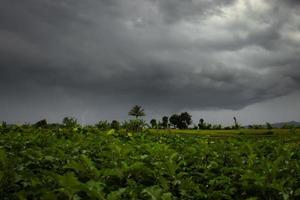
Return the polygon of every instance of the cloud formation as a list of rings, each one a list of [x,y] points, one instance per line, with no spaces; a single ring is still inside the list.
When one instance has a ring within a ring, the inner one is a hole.
[[[16,116],[19,108],[27,113],[33,110],[37,113],[50,112],[56,113],[63,112],[80,113],[84,110],[95,113],[105,111],[95,116],[113,116],[106,113],[128,110],[128,106],[138,103],[149,109],[170,112],[174,112],[184,109],[198,110],[205,109],[238,109],[248,105],[288,94],[299,90],[300,70],[300,23],[299,2],[294,0],[284,1],[275,0],[259,1],[226,0],[222,1],[200,0],[91,0],[84,1],[76,0],[1,0],[0,15],[0,86],[2,93],[0,102],[4,107],[4,115]]]

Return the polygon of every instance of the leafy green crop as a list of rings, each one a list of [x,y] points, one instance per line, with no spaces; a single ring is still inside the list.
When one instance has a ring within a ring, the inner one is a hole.
[[[238,134],[234,137],[208,137],[193,135],[138,133],[130,133],[112,130],[108,131],[102,131],[95,127],[63,127],[9,126],[0,128],[0,199],[8,200],[19,199],[73,199],[106,199],[110,200],[127,199],[149,199],[153,200],[194,199],[300,199],[300,138],[298,134],[293,134],[287,137],[283,136],[248,137]]]

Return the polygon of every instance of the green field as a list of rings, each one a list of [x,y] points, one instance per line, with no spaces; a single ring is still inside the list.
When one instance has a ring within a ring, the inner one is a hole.
[[[149,129],[149,132],[155,134],[186,134],[190,135],[211,136],[219,137],[224,136],[238,136],[242,135],[251,136],[264,136],[268,135],[281,136],[289,136],[298,133],[300,133],[300,129],[274,129],[270,130],[264,129],[248,129],[228,130],[190,130],[170,129]]]
[[[122,131],[101,131],[94,127],[65,127],[39,128],[31,126],[0,127],[0,198],[9,200],[18,199],[102,199],[115,200],[120,199],[155,200],[186,199],[210,199],[214,200],[223,199],[300,199],[300,137],[299,130],[292,130],[273,129],[271,134],[266,130],[250,130],[246,129],[236,130],[205,131],[193,130],[155,130],[151,129],[136,133]]]

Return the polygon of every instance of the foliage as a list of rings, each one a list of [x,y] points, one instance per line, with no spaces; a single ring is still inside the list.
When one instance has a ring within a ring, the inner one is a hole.
[[[178,125],[177,125],[179,129],[187,129],[188,127],[192,122],[192,117],[188,112],[185,112],[181,113],[179,117],[179,121]]]
[[[248,132],[253,130],[243,130],[244,135],[219,138],[220,134],[213,137],[205,135],[169,134],[164,130],[156,134],[149,133],[127,134],[113,130],[103,132],[92,126],[71,129],[66,127],[41,129],[34,126],[7,126],[7,132],[0,133],[0,199],[6,200],[23,199],[56,199],[60,200],[69,199],[75,200],[80,199],[92,200],[101,199],[115,200],[120,199],[137,199],[142,200],[155,199],[159,200],[200,199],[218,200],[225,199],[299,199],[300,156],[299,135],[280,136],[276,135],[257,137],[248,137]],[[227,132],[241,132],[236,130],[231,130]],[[212,134],[219,131],[207,131]],[[187,130],[173,130],[182,132]],[[202,133],[206,131],[198,131]]]
[[[47,125],[47,121],[48,120],[45,119],[41,120],[35,123],[34,125],[37,127],[41,127],[42,128],[47,126],[48,124]]]
[[[162,126],[164,129],[168,128],[168,126],[169,118],[167,116],[163,116],[162,119]]]
[[[79,125],[76,119],[72,117],[65,117],[63,120],[63,125],[68,128],[72,128],[80,126]]]
[[[104,131],[109,130],[111,127],[107,120],[103,121],[100,121],[95,125],[99,130]]]
[[[175,114],[171,115],[171,117],[169,119],[171,125],[175,128],[177,128],[177,126],[179,123],[180,119],[179,115]]]
[[[141,108],[143,107],[136,105],[129,111],[128,115],[133,116],[135,116],[137,118],[142,116],[146,116],[145,115],[144,109]]]
[[[113,120],[110,125],[110,128],[117,130],[121,129],[120,128],[120,124],[117,120]]]
[[[198,126],[200,130],[208,130],[212,129],[217,130],[221,130],[222,128],[222,126],[220,125],[215,125],[211,126],[213,125],[209,123],[205,123],[204,121],[205,120],[201,118],[199,121]]]
[[[255,124],[253,125],[249,125],[249,127],[247,128],[252,129],[262,129],[266,128],[262,125]]]
[[[213,125],[212,128],[214,130],[221,130],[222,129],[222,125],[218,124],[219,125]]]
[[[144,120],[140,119],[133,119],[129,121],[125,121],[123,125],[123,126],[127,131],[131,131],[136,132],[143,130],[143,129],[146,125],[146,122]]]
[[[237,122],[237,118],[235,117],[233,117],[234,121],[234,126],[231,128],[235,129],[239,129],[241,127],[239,123]]]
[[[150,122],[152,128],[157,128],[158,124],[157,126],[157,122],[156,119],[151,119]]]
[[[177,128],[182,129],[187,129],[192,122],[192,117],[188,112],[184,112],[179,115],[175,114],[174,114],[170,117],[170,121],[171,125],[172,125]]]
[[[206,128],[205,125],[204,120],[202,117],[199,121],[198,125],[199,129],[205,129]]]
[[[266,122],[266,126],[268,130],[272,130],[273,129],[272,125],[268,122]]]

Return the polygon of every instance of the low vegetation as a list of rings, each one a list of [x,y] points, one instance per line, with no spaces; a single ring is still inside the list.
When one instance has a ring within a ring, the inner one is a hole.
[[[96,126],[81,127],[72,123],[72,127],[66,125],[37,127],[28,125],[20,126],[1,126],[0,143],[0,199],[128,199],[226,199],[300,199],[299,183],[300,169],[299,161],[300,157],[299,135],[288,133],[276,133],[270,137],[245,137],[251,133],[247,132],[243,135],[237,134],[231,130],[229,135],[221,139],[215,137],[223,134],[210,131],[211,135],[202,134],[200,130],[193,130],[170,133],[166,130],[148,129],[141,132],[129,132],[124,129],[106,131],[102,131]]]
[[[233,128],[229,130],[218,127],[218,130],[210,130],[206,122],[201,119],[197,128],[188,130],[178,128],[188,128],[191,122],[189,113],[185,113],[169,117],[163,117],[161,123],[151,119],[151,127],[139,117],[146,115],[141,107],[137,107],[130,113],[135,119],[121,123],[115,120],[111,122],[101,121],[93,126],[82,126],[73,118],[64,118],[62,124],[48,124],[46,120],[42,120],[33,125],[9,125],[3,122],[0,128],[0,199],[7,200],[21,199],[94,200],[102,199],[113,200],[133,199],[140,200],[177,200],[209,199],[213,200],[230,199],[246,199],[250,200],[261,199],[300,199],[300,137],[298,129],[273,129],[269,124],[266,128],[254,129],[237,128],[237,119]]]

